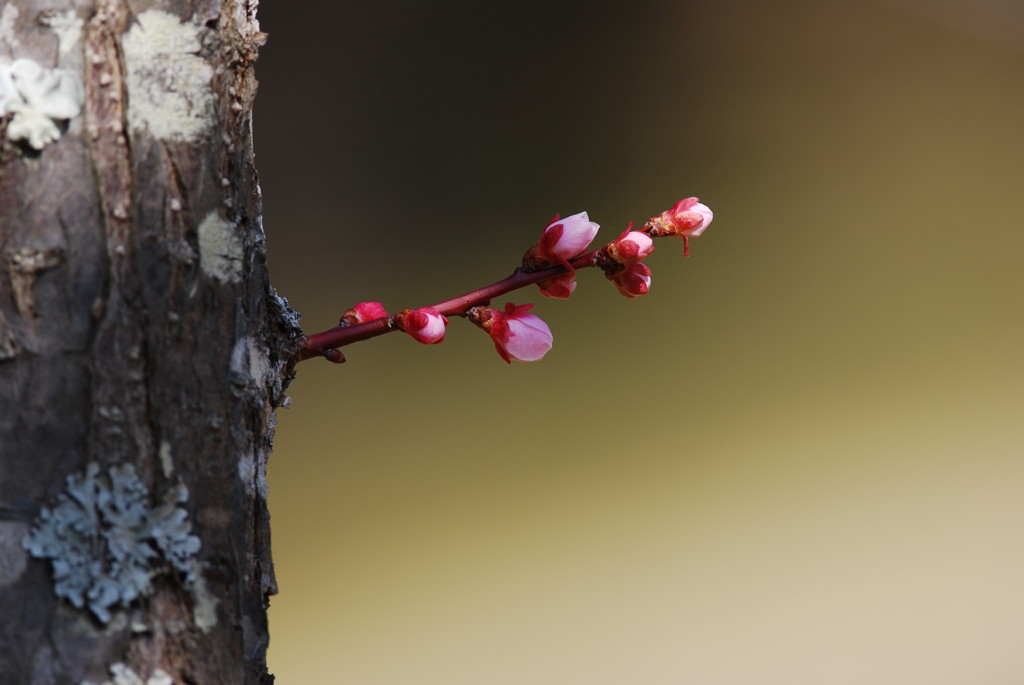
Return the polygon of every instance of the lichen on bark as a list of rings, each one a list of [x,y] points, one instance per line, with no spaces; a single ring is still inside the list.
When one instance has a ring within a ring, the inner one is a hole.
[[[162,570],[175,569],[189,582],[194,582],[199,569],[196,554],[200,548],[200,539],[193,534],[187,511],[178,505],[188,500],[188,490],[181,483],[166,491],[158,503],[151,502],[148,488],[140,481],[132,464],[110,467],[104,475],[94,462],[82,474],[68,475],[66,492],[60,494],[53,506],[43,508],[32,531],[24,540],[24,546],[34,557],[50,560],[56,593],[78,608],[87,607],[102,623],[109,623],[114,609],[130,605],[153,592],[152,576]]]
[[[251,109],[256,90],[253,65],[261,40],[253,0],[167,0],[155,8],[150,0],[58,0],[41,9],[35,0],[9,0],[0,13],[0,57],[32,59],[46,69],[72,70],[83,83],[83,106],[58,139],[37,150],[6,137],[5,119],[0,122],[0,407],[0,548],[9,556],[0,567],[0,680],[48,685],[108,681],[116,663],[144,678],[163,672],[174,682],[267,684],[272,681],[265,664],[268,599],[275,591],[264,478],[277,408],[284,402],[298,330],[295,315],[268,282],[258,182],[253,160]],[[192,62],[203,124],[186,136],[162,135],[160,126],[132,125],[129,78],[157,79],[159,67],[194,59],[210,66],[208,73]],[[174,41],[145,68],[128,35],[153,28],[154,10],[163,13],[156,25],[194,37],[183,53]],[[231,230],[228,242],[207,239],[205,266],[200,225],[212,214]]]

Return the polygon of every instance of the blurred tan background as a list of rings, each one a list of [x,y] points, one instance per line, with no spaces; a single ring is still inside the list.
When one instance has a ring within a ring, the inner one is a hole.
[[[484,334],[455,319],[443,345],[426,347],[398,334],[349,347],[343,367],[313,359],[300,365],[292,409],[282,412],[269,477],[280,595],[272,600],[271,667],[282,684],[436,685],[608,684],[1021,685],[1024,674],[1024,4],[991,0],[632,2],[265,2],[259,12],[270,39],[260,58],[256,139],[274,284],[301,310],[307,332],[324,330],[355,302],[378,298],[392,311],[435,302],[507,275],[553,213],[590,212],[605,239],[692,194],[713,207],[717,219],[685,261],[678,241],[659,241],[650,295],[628,302],[597,271],[586,271],[568,303],[523,293],[555,332],[555,347],[542,363],[505,366]]]

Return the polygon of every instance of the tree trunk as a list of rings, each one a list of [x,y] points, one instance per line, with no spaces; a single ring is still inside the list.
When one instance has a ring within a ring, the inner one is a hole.
[[[0,461],[0,683],[58,683],[266,683],[267,597],[275,592],[264,476],[274,422],[290,373],[290,352],[298,334],[295,315],[269,285],[251,134],[251,107],[256,85],[252,69],[261,40],[253,0],[162,0],[88,0],[0,2]]]

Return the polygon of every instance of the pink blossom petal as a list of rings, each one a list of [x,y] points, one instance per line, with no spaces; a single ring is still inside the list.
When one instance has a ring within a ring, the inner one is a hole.
[[[544,230],[540,239],[524,256],[524,264],[535,270],[561,263],[571,269],[569,261],[585,252],[599,229],[599,225],[590,221],[586,211],[563,219],[553,220]]]
[[[599,225],[590,221],[587,212],[580,213],[563,219],[557,224],[562,226],[561,236],[553,248],[553,252],[559,259],[567,261],[579,255],[586,250],[599,230]]]
[[[549,328],[543,320],[532,314],[524,314],[520,316],[511,317],[507,320],[508,330],[508,336],[504,343],[504,348],[510,357],[519,361],[536,361],[542,358],[551,348],[553,344],[553,337]]]

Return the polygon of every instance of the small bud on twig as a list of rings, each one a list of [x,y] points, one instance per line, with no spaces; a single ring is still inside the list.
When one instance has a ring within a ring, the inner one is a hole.
[[[654,251],[653,241],[649,235],[639,231],[628,230],[621,236],[607,246],[607,252],[610,258],[619,263],[623,264],[642,261]]]
[[[361,323],[388,316],[387,312],[381,303],[377,302],[364,302],[356,305],[345,312],[340,321],[340,325],[350,325]]]
[[[419,342],[426,344],[435,344],[443,341],[448,320],[433,307],[425,307],[414,310],[405,309],[394,317],[396,327],[410,335]]]

